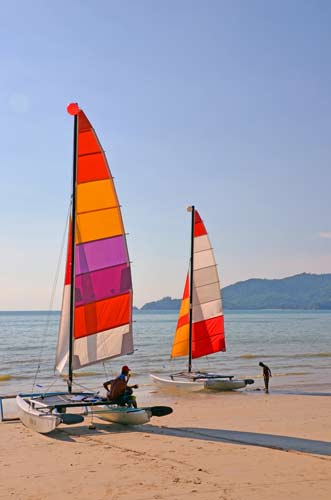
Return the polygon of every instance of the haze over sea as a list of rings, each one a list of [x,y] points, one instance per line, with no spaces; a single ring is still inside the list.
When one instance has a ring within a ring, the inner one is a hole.
[[[265,310],[263,311],[225,311],[225,319],[227,351],[194,361],[194,368],[215,371],[236,376],[255,379],[255,384],[248,387],[249,392],[263,386],[258,362],[262,361],[269,365],[272,371],[271,389],[295,391],[331,391],[331,337],[330,333],[331,311]],[[56,312],[0,312],[0,340],[2,348],[0,352],[0,394],[7,394],[19,391],[31,391],[38,367],[35,390],[39,392],[52,389],[66,389],[66,383],[54,373],[54,362],[60,313]],[[148,373],[164,374],[186,369],[186,362],[185,358],[170,362],[169,356],[178,313],[171,311],[134,311],[134,324],[135,353],[130,356],[125,356],[80,370],[75,378],[76,383],[90,389],[101,389],[104,380],[117,374],[123,364],[128,364],[132,370],[135,382],[141,384],[138,393],[148,395],[154,388]]]

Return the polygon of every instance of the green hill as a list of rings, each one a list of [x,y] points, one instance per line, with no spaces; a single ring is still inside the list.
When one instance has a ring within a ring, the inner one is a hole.
[[[224,309],[331,309],[331,274],[313,274],[303,273],[298,275],[280,279],[251,279],[233,284],[223,288],[222,292],[223,304]],[[180,306],[180,299],[173,299],[170,297],[164,297],[163,299],[145,304],[141,310],[178,310]]]

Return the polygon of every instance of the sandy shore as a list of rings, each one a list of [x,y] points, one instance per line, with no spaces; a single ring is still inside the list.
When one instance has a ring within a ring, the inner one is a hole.
[[[325,500],[331,498],[331,397],[266,394],[262,393],[198,394],[183,397],[153,394],[154,404],[172,404],[174,414],[161,418],[153,418],[150,424],[134,428],[126,428],[96,420],[96,430],[89,430],[90,417],[82,424],[69,427],[62,426],[51,435],[45,436],[34,433],[19,423],[0,423],[0,499],[12,498],[28,500],[63,499],[74,498],[94,500],[151,499],[192,499],[211,500],[290,499]]]

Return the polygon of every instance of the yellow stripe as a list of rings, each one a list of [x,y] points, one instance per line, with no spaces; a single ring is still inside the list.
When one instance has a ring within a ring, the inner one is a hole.
[[[93,210],[98,210],[118,206],[118,202],[113,182],[109,179],[83,183],[77,185],[77,213],[87,212]]]
[[[179,318],[180,318],[185,315],[189,313],[189,298],[185,299],[183,299],[181,305],[179,313]]]
[[[123,234],[124,232],[120,211],[117,207],[112,209],[109,209],[93,212],[77,215],[76,236],[76,243],[80,243],[114,236]]]

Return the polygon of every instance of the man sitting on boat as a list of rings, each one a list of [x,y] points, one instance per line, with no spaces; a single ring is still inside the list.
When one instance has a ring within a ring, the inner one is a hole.
[[[113,403],[121,406],[125,406],[137,408],[136,398],[133,394],[133,389],[137,389],[138,385],[136,384],[132,386],[127,385],[130,378],[130,368],[126,365],[122,367],[121,374],[115,379],[110,380],[102,384],[107,392],[107,399]]]

